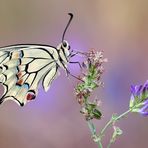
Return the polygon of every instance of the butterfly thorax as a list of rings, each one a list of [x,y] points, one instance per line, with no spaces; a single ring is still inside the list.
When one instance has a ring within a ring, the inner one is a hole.
[[[67,67],[68,62],[69,64],[69,60],[70,56],[69,58],[70,53],[69,49],[70,51],[70,47],[67,41],[63,41],[63,43],[60,43],[57,47],[58,54],[59,56],[59,61],[58,59],[57,63],[59,66],[60,67],[66,69]]]

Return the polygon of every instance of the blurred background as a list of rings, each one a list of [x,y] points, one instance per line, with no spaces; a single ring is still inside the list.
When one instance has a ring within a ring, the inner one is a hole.
[[[99,121],[94,121],[99,131],[110,117],[112,113],[116,113],[120,114],[128,109],[128,104],[130,96],[130,84],[142,84],[148,79],[148,67],[147,69],[148,58],[148,0],[142,0],[75,0],[26,0],[0,0],[0,46],[22,43],[29,43],[48,44],[56,47],[61,41],[62,34],[69,18],[67,13],[71,12],[74,14],[74,18],[66,34],[66,39],[70,44],[72,49],[88,51],[91,47],[100,50],[104,50],[104,54],[108,59],[109,62],[105,64],[105,72],[102,78],[106,86],[95,93],[102,101],[102,108],[103,118]],[[40,86],[38,97],[35,101],[29,102],[24,108],[18,106],[15,102],[9,101],[0,106],[0,148],[85,148],[95,148],[98,146],[91,140],[88,127],[83,117],[79,114],[80,107],[76,101],[74,94],[74,87],[78,81],[72,78],[67,78],[62,70],[61,75],[53,82],[50,90],[46,94]],[[130,114],[128,118],[121,120],[118,124],[123,131],[123,135],[117,139],[117,142],[111,146],[117,148],[147,148],[148,127],[147,129],[148,119],[138,114]],[[71,72],[77,76],[80,72],[80,68],[76,65],[71,65],[69,68]],[[107,136],[103,141],[105,148],[112,130],[108,130]]]

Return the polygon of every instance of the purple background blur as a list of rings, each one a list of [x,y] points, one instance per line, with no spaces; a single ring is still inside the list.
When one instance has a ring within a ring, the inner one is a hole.
[[[95,121],[99,130],[110,117],[112,113],[121,113],[127,110],[130,96],[130,84],[142,84],[148,77],[148,69],[147,65],[148,61],[148,0],[73,0],[24,0],[0,0],[0,46],[21,43],[36,43],[47,44],[57,46],[61,41],[62,34],[69,17],[66,13],[71,12],[74,14],[74,18],[66,34],[66,39],[71,44],[71,48],[86,51],[91,48],[100,49],[104,50],[105,57],[110,61],[105,64],[105,72],[103,78],[106,86],[95,93],[102,99],[102,107],[103,117],[101,121]],[[19,107],[15,102],[9,101],[0,106],[0,148],[85,148],[96,148],[97,146],[90,138],[90,134],[85,121],[79,111],[80,108],[74,97],[74,87],[78,82],[72,78],[67,79],[65,73],[61,70],[61,75],[54,81],[50,90],[46,94],[41,87],[38,96],[36,100],[29,103],[23,108]],[[137,114],[133,114],[124,120],[118,123],[124,133],[112,147],[117,148],[147,148],[148,126],[148,119]],[[74,75],[79,74],[79,67],[75,65],[69,67]],[[104,139],[105,147],[111,132],[109,129],[107,138]]]

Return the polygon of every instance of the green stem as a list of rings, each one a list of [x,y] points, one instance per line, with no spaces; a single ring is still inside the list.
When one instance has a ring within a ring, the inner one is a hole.
[[[96,143],[98,144],[98,148],[103,148],[103,146],[100,140]]]
[[[115,119],[111,118],[109,121],[108,123],[107,121],[107,123],[103,129],[101,130],[100,134],[99,138],[100,137],[101,139],[104,134],[107,128],[113,123],[119,120],[124,117],[130,112],[131,112],[131,109],[128,110],[117,117]]]
[[[128,110],[117,117],[115,121],[119,120],[124,117],[129,113],[130,113],[132,109],[130,109]]]
[[[101,131],[100,136],[101,138],[107,128],[112,124],[112,119],[110,120],[109,121]]]
[[[99,138],[96,134],[96,129],[94,125],[91,121],[87,121],[88,126],[91,132],[91,134],[93,138],[93,140],[97,143],[98,147],[99,148],[103,148],[103,146],[100,139]]]

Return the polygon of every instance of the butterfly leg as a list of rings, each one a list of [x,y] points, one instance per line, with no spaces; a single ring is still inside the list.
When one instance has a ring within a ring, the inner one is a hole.
[[[69,63],[74,64],[78,64],[80,68],[81,70],[82,68],[82,64],[81,66],[80,62],[77,61],[75,62],[70,61]]]
[[[82,79],[70,73],[71,72],[67,69],[66,68],[67,78],[69,75],[75,78],[80,81],[84,82]]]
[[[74,57],[76,55],[82,55],[86,57],[88,56],[88,53],[79,51],[76,51],[72,50],[69,56],[70,57]]]
[[[69,56],[70,57],[72,58],[73,57],[79,53],[75,53],[71,52]]]

